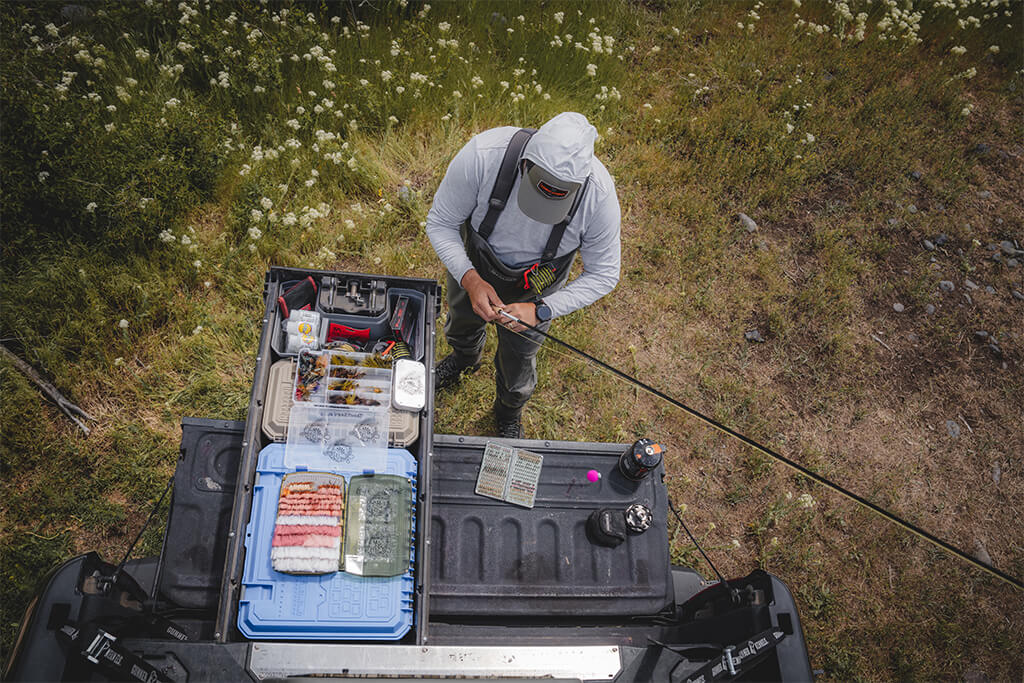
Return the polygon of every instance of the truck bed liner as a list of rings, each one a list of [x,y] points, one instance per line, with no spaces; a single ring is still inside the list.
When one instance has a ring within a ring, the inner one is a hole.
[[[489,438],[435,435],[432,472],[431,615],[526,617],[652,616],[673,604],[673,588],[668,556],[667,505],[661,467],[641,482],[628,481],[617,469],[617,458],[627,446],[549,441],[517,441],[515,445],[545,456],[534,509],[527,509],[474,494],[482,454]],[[591,512],[605,507],[623,509],[631,503],[642,503],[651,509],[655,523],[643,534],[633,535],[613,549],[589,541],[584,527]],[[588,483],[585,474],[592,468],[603,474],[599,483]]]

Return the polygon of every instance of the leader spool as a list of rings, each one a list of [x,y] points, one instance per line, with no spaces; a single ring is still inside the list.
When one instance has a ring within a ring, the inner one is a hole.
[[[633,480],[640,480],[644,478],[662,462],[663,456],[663,450],[660,444],[646,438],[637,441],[632,445],[619,457],[619,469],[624,476]]]

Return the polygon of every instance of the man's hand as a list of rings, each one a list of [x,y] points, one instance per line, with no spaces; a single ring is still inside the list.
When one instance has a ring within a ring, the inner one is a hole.
[[[536,304],[529,302],[523,303],[516,303],[505,306],[503,310],[523,322],[531,326],[536,326],[539,322],[536,317]],[[499,314],[500,319],[495,322],[514,332],[521,332],[529,329],[527,327]]]
[[[496,313],[494,309],[503,309],[505,306],[491,285],[484,280],[475,269],[470,269],[463,277],[461,283],[462,288],[468,293],[472,304],[473,311],[486,322],[495,321],[500,323],[507,320]]]

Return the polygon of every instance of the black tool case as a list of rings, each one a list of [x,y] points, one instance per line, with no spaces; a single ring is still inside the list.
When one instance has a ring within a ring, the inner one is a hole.
[[[310,277],[319,284],[335,278],[348,282],[382,283],[391,291],[415,294],[420,307],[417,334],[418,346],[426,350],[422,358],[426,368],[426,405],[419,415],[419,439],[406,447],[417,460],[417,537],[424,539],[430,537],[430,459],[433,431],[433,353],[436,321],[439,313],[441,287],[433,280],[273,267],[267,274],[263,294],[265,304],[250,403],[243,434],[221,580],[214,638],[218,642],[224,643],[243,639],[236,627],[245,552],[243,540],[250,517],[253,487],[259,452],[271,442],[261,428],[270,366],[285,357],[280,342],[282,315],[277,301],[286,287]],[[399,642],[406,643],[423,642],[428,610],[424,587],[429,582],[429,568],[424,558],[424,544],[415,542],[414,581],[414,628]],[[340,321],[350,326],[360,326],[359,317],[349,316]],[[380,327],[376,318],[368,318],[364,327]],[[320,311],[329,318],[332,311]]]

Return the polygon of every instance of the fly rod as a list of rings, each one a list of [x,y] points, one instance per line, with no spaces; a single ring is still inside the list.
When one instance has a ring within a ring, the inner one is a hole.
[[[584,351],[502,310],[495,309],[497,313],[514,322],[539,334],[574,353],[599,368],[656,396],[706,424],[789,467],[796,472],[853,501],[893,523],[968,563],[1013,586],[1019,590],[1024,590],[1024,583],[1018,578],[1004,572],[970,555],[948,542],[882,508],[876,504],[794,461],[720,423],[646,383],[598,359]]]

